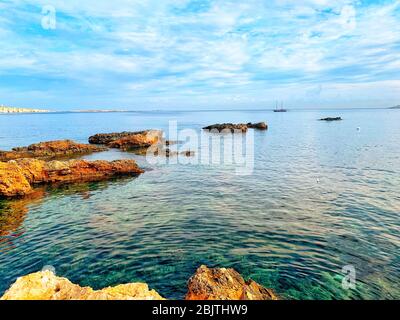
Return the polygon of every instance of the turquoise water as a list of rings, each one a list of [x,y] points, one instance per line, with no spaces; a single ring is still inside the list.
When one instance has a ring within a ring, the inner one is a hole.
[[[73,282],[98,288],[129,282],[144,281],[167,298],[183,298],[187,280],[201,264],[219,267],[233,267],[245,276],[273,289],[281,296],[292,299],[400,299],[400,147],[400,110],[332,110],[328,111],[294,111],[282,114],[265,111],[253,111],[77,114],[0,115],[0,149],[8,149],[40,141],[67,138],[83,142],[93,133],[154,128],[167,129],[169,120],[177,120],[179,128],[191,128],[200,132],[202,126],[219,122],[244,122],[265,120],[271,126],[267,132],[254,131],[254,172],[247,176],[237,176],[231,165],[186,165],[180,164],[150,165],[143,156],[113,150],[84,157],[88,159],[134,158],[148,171],[137,178],[125,178],[106,182],[72,185],[57,189],[40,190],[30,199],[0,202],[0,294],[19,276],[40,270],[47,265],[53,266],[59,276],[66,276]],[[342,267],[352,264],[356,271],[356,288],[348,290],[342,288]],[[342,116],[344,121],[328,123],[316,120],[325,116]]]

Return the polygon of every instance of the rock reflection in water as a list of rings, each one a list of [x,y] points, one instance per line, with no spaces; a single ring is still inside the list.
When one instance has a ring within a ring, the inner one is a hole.
[[[88,200],[91,196],[93,191],[102,190],[106,189],[110,184],[117,183],[128,183],[133,178],[118,178],[107,181],[80,183],[75,183],[67,185],[52,185],[40,187],[35,189],[34,192],[22,198],[6,200],[0,200],[0,253],[10,250],[16,247],[14,243],[17,239],[23,236],[25,230],[23,224],[28,213],[29,213],[30,207],[41,204],[49,199],[56,197],[62,197],[72,195],[79,195],[84,200]]]

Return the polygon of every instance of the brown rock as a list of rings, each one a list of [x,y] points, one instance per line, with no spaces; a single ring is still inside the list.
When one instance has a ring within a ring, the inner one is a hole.
[[[13,148],[12,151],[0,151],[0,161],[6,161],[19,159],[24,158],[32,158],[49,159],[58,157],[62,157],[80,154],[88,154],[88,153],[104,151],[107,149],[103,147],[94,146],[86,144],[82,144],[69,140],[60,140],[58,141],[52,141],[42,142],[37,144],[33,144],[26,147],[21,147]]]
[[[195,156],[195,152],[190,150],[186,151],[182,151],[180,154],[185,156],[187,157],[191,157]]]
[[[233,133],[236,132],[246,132],[248,128],[246,124],[238,124],[228,123],[224,123],[222,124],[216,124],[208,126],[203,128],[205,130],[214,130],[219,132],[224,131],[229,132],[229,131]]]
[[[149,131],[144,131],[136,133],[108,143],[108,147],[117,148],[124,150],[143,148],[149,147],[161,141],[162,135],[162,131],[156,130],[147,130]]]
[[[194,151],[189,151],[191,150],[185,151],[180,151],[182,152],[174,151],[173,151],[168,148],[166,149],[161,151],[161,152],[157,154],[160,155],[164,156],[168,158],[169,157],[177,157],[181,155],[182,156],[188,157],[192,157],[195,155]]]
[[[185,300],[278,300],[278,298],[272,290],[265,288],[251,280],[246,282],[240,274],[233,269],[219,268],[209,268],[203,265],[202,265],[188,281],[188,290]]]
[[[6,197],[21,196],[25,195],[33,191],[32,190],[30,183],[25,176],[22,168],[14,161],[6,162],[0,162],[0,196]]]
[[[88,142],[92,144],[107,144],[113,141],[118,140],[125,137],[137,134],[139,132],[129,132],[123,131],[125,132],[113,133],[108,133],[96,134],[92,136],[89,137]]]
[[[23,196],[32,192],[34,185],[52,183],[67,183],[83,181],[96,181],[106,179],[117,176],[130,175],[138,175],[143,173],[134,160],[98,161],[73,160],[65,161],[46,161],[34,159],[20,159],[7,162],[8,163],[0,162],[0,197],[8,197]]]
[[[251,128],[261,130],[266,130],[268,129],[268,125],[264,122],[260,122],[256,123],[249,123],[247,124],[248,128]]]
[[[84,287],[71,283],[68,279],[55,276],[51,271],[42,271],[18,278],[16,282],[5,293],[0,300],[165,300],[154,290],[149,290],[148,285],[143,283],[133,283],[115,286],[96,291],[89,287]]]
[[[131,137],[135,137],[135,136],[143,138],[143,136],[149,134],[147,133],[159,135],[162,132],[158,130],[144,130],[146,131],[128,132],[127,131],[116,133],[107,133],[97,134],[90,137],[89,138],[89,143],[94,144],[102,144],[107,145],[125,138]]]

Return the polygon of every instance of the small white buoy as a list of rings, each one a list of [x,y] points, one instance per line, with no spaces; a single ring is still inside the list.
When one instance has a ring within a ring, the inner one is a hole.
[[[360,131],[362,129],[359,127],[357,127],[357,131]]]

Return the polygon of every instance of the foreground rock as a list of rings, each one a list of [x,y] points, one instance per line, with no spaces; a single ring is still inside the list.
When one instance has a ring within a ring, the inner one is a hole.
[[[251,280],[245,281],[241,275],[233,269],[219,268],[209,268],[203,265],[198,268],[194,276],[189,279],[188,286],[188,291],[186,295],[186,300],[278,300],[278,298],[272,290],[265,288]]]
[[[82,144],[69,140],[61,140],[57,141],[53,141],[43,142],[35,144],[30,145],[26,147],[21,147],[13,148],[12,151],[0,151],[0,161],[6,161],[24,158],[33,158],[48,159],[52,158],[69,156],[81,154],[86,154],[94,152],[98,152],[106,150],[106,148],[102,147],[95,146],[87,144]]]
[[[343,119],[340,117],[326,117],[328,118],[323,118],[319,120],[321,121],[340,121]]]
[[[89,287],[84,287],[71,283],[68,279],[55,276],[51,271],[42,271],[18,278],[17,280],[3,296],[0,300],[164,300],[155,290],[149,290],[148,285],[143,283],[134,283],[119,285],[114,287],[110,287],[96,291]]]
[[[134,300],[159,300],[163,299],[157,292],[148,288],[147,284],[141,283],[134,283],[121,285],[114,287],[110,287],[96,291],[88,287],[82,287],[72,283],[66,278],[57,277],[50,271],[42,271],[18,278],[16,282],[8,289],[0,300]],[[217,268],[207,268],[203,264],[189,280],[188,285],[188,291],[185,298],[187,300],[277,300],[279,299],[273,291],[265,288],[251,280],[245,281],[240,274],[233,269]]]
[[[7,162],[0,162],[0,197],[11,197],[24,196],[32,192],[35,185],[54,183],[66,183],[103,180],[117,176],[132,175],[140,175],[144,171],[139,168],[134,160],[98,161],[72,160],[66,161],[46,161],[34,159],[20,159]]]
[[[203,128],[205,130],[210,130],[221,132],[233,132],[231,133],[240,132],[246,132],[249,128],[261,130],[267,130],[268,128],[267,124],[264,122],[261,122],[257,123],[249,123],[245,124],[241,123],[237,124],[230,123],[216,124],[208,126]]]

